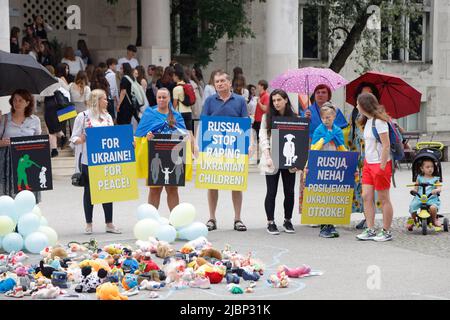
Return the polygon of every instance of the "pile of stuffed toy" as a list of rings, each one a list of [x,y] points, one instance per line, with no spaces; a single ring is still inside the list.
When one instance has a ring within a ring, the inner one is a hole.
[[[98,300],[126,300],[131,296],[146,292],[150,294],[145,297],[158,298],[160,290],[176,290],[193,288],[208,289],[213,285],[226,282],[229,292],[234,294],[254,292],[256,284],[264,274],[265,265],[250,254],[242,255],[227,246],[222,250],[214,249],[205,237],[200,237],[185,244],[180,250],[176,250],[169,243],[151,238],[147,241],[138,240],[134,247],[118,244],[112,244],[100,248],[94,239],[84,244],[73,242],[65,246],[46,247],[40,254],[42,259],[38,265],[26,265],[27,255],[21,252],[0,255],[0,293],[12,298],[21,298],[27,296],[37,299],[55,299],[59,297],[71,297],[85,293],[95,293]],[[277,273],[269,276],[264,283],[268,286],[276,288],[286,288],[289,284],[289,277],[296,278],[314,274],[308,266],[292,269],[285,266],[280,266]]]

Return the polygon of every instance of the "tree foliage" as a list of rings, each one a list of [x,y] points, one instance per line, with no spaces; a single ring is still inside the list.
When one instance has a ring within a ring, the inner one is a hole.
[[[325,59],[331,56],[330,68],[337,72],[343,68],[347,60],[352,56],[359,66],[359,72],[363,72],[372,68],[374,62],[380,60],[380,53],[383,58],[388,57],[388,49],[391,48],[395,55],[400,52],[406,52],[405,49],[409,50],[410,56],[418,55],[417,49],[422,40],[421,28],[422,1],[404,0],[361,0],[357,1],[345,0],[308,0],[308,6],[318,8],[321,12],[321,16],[324,21],[321,32],[324,43],[323,47],[327,48]],[[381,16],[382,30],[367,29],[367,21],[378,12],[372,9],[378,7]],[[409,31],[409,38],[406,37],[405,28],[406,21],[414,23],[416,28]],[[398,56],[401,61],[405,57]]]
[[[254,37],[254,34],[249,26],[249,21],[246,13],[245,6],[253,0],[223,0],[219,1],[213,0],[172,0],[172,10],[171,14],[172,26],[172,35],[176,29],[177,17],[180,17],[179,25],[181,34],[179,44],[177,39],[173,35],[172,40],[172,51],[175,52],[181,47],[183,53],[191,54],[199,64],[206,65],[211,61],[210,57],[212,53],[216,48],[218,40],[225,36],[231,39],[238,37]],[[259,0],[261,3],[265,0]]]

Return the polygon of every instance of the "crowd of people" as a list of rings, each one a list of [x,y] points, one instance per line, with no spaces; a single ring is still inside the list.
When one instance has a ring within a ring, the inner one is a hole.
[[[392,239],[391,229],[393,210],[389,195],[392,168],[388,124],[390,119],[379,102],[379,93],[371,83],[362,83],[357,90],[354,109],[348,121],[340,109],[331,102],[332,90],[325,84],[317,86],[312,97],[313,104],[305,109],[294,110],[287,93],[282,90],[269,91],[267,80],[260,80],[257,85],[247,84],[242,68],[236,67],[233,71],[233,78],[223,70],[214,70],[206,84],[199,66],[186,67],[174,61],[167,67],[152,65],[146,67],[139,64],[136,45],[128,45],[126,56],[119,59],[111,58],[104,62],[94,65],[85,41],[78,41],[77,51],[70,47],[64,48],[64,56],[60,62],[53,61],[49,48],[46,32],[49,28],[39,15],[28,29],[19,47],[19,29],[14,27],[11,32],[11,51],[32,55],[52,73],[60,84],[60,88],[44,99],[45,121],[49,132],[52,158],[58,156],[58,139],[60,148],[65,148],[67,141],[75,148],[76,170],[80,171],[85,181],[89,180],[86,153],[85,128],[133,124],[136,137],[151,139],[157,134],[178,132],[188,134],[195,155],[199,152],[195,136],[200,115],[251,118],[254,131],[249,153],[255,153],[261,170],[266,178],[267,191],[264,204],[267,221],[267,231],[271,234],[279,234],[274,215],[278,183],[281,175],[284,192],[284,215],[283,230],[288,233],[295,233],[292,220],[297,169],[278,169],[274,165],[271,136],[272,118],[276,116],[293,117],[305,117],[310,119],[310,141],[316,150],[355,151],[359,153],[358,170],[355,176],[355,191],[352,211],[365,213],[367,228],[356,237],[361,240],[387,241]],[[10,184],[12,175],[8,154],[9,138],[15,136],[40,135],[41,131],[40,119],[33,114],[34,97],[22,90],[16,90],[10,99],[11,113],[2,117],[0,125],[0,152],[5,154],[0,158],[2,194],[15,195]],[[243,194],[239,191],[231,191],[234,211],[234,230],[247,231],[241,216]],[[216,210],[218,202],[218,190],[208,190],[209,219],[206,224],[210,232],[217,229]],[[86,220],[85,234],[92,234],[92,206],[90,196],[89,183],[85,183],[83,201]],[[78,115],[75,119],[58,122],[57,110],[64,102],[74,104]],[[116,233],[122,232],[113,224],[113,203],[103,204],[107,232]],[[377,233],[375,229],[375,192],[380,202],[383,215],[383,228]],[[179,202],[178,187],[165,187],[169,209],[174,208]],[[158,208],[163,187],[150,187],[148,202]],[[333,225],[321,225],[319,235],[325,238],[339,238],[339,233]],[[300,170],[301,195],[308,169]],[[373,134],[373,126],[379,134],[380,143]],[[326,142],[317,144],[326,136],[331,136]],[[349,130],[348,138],[344,138],[343,130]]]

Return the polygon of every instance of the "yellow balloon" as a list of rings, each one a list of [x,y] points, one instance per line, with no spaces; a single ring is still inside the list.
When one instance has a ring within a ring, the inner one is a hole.
[[[139,220],[137,223],[134,227],[134,235],[136,239],[143,241],[148,241],[149,236],[150,237],[155,237],[158,230],[160,226],[159,222],[153,219],[146,218],[148,219]]]
[[[195,207],[191,204],[187,203],[182,203],[178,205],[172,210],[172,211],[169,218],[170,224],[176,228],[181,228],[185,226],[189,225],[194,222],[196,215],[196,211]]]
[[[0,236],[4,236],[14,231],[16,225],[14,221],[8,216],[0,216]]]
[[[42,226],[36,231],[39,232],[40,232],[46,235],[48,239],[49,243],[49,246],[55,246],[57,243],[58,239],[58,235],[56,231],[54,229],[47,226]]]

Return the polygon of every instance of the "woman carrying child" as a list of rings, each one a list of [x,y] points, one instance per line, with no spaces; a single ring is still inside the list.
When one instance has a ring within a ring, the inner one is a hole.
[[[294,191],[297,168],[285,169],[280,169],[276,168],[273,161],[271,152],[272,148],[271,137],[272,121],[273,117],[279,116],[296,118],[297,117],[292,108],[288,95],[285,91],[277,89],[272,92],[269,101],[269,109],[268,113],[264,114],[262,118],[260,132],[259,130],[260,147],[262,154],[259,167],[265,175],[266,179],[267,191],[265,199],[265,209],[268,222],[267,232],[273,235],[279,234],[279,230],[274,220],[275,202],[280,174],[282,178],[284,193],[284,221],[283,225],[285,233],[296,233],[291,221],[294,204]]]

